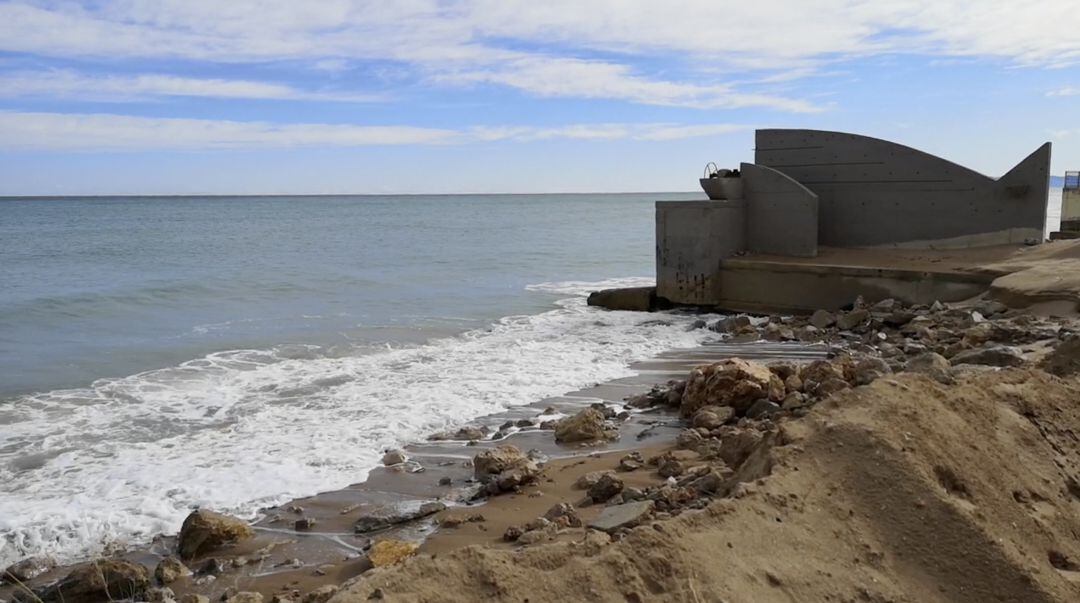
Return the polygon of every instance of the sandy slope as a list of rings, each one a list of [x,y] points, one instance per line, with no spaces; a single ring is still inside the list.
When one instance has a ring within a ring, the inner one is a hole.
[[[853,601],[1080,601],[1080,382],[1061,379],[1033,369],[966,373],[955,386],[943,386],[920,375],[904,374],[845,392],[817,406],[806,418],[784,420],[773,454],[773,475],[749,485],[734,498],[716,501],[704,510],[634,528],[624,540],[612,543],[596,532],[573,543],[562,542],[513,550],[476,545],[433,556],[421,555],[398,566],[369,572],[341,592],[334,601],[473,601]]]

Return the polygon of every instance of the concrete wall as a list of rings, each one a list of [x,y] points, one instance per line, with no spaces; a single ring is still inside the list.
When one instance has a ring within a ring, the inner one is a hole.
[[[1042,240],[1049,186],[1050,143],[1045,144],[1001,178],[996,180],[935,156],[892,142],[852,134],[811,130],[764,129],[756,132],[755,162],[787,174],[818,195],[818,244],[839,247],[894,245],[917,247],[963,247],[1023,242],[1027,238]]]
[[[707,305],[716,303],[720,296],[719,276],[721,260],[745,249],[745,231],[746,215],[744,201],[661,201],[656,203],[657,295],[675,303]]]
[[[747,223],[746,238],[747,250],[755,253],[810,257],[817,255],[819,205],[817,195],[785,174],[767,167],[742,162],[740,169],[743,181]]]
[[[1064,189],[1062,197],[1061,226],[1061,231],[1080,231],[1080,189]]]
[[[714,304],[723,310],[765,313],[808,313],[818,309],[835,310],[848,305],[860,295],[870,304],[890,297],[911,304],[930,304],[938,300],[945,302],[965,300],[987,291],[995,276],[989,275],[917,271],[860,267],[826,266],[801,263],[773,262],[739,258],[724,260],[719,276],[721,295]]]

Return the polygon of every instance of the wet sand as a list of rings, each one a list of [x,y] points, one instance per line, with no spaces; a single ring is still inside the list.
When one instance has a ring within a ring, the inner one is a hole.
[[[266,510],[253,524],[257,537],[187,564],[196,574],[169,584],[178,597],[187,593],[203,594],[216,601],[229,589],[260,592],[268,599],[275,593],[294,591],[305,593],[327,584],[338,585],[370,568],[365,551],[375,539],[395,539],[422,542],[422,551],[436,553],[474,544],[513,547],[500,539],[509,525],[520,525],[542,514],[559,501],[576,505],[586,524],[602,507],[582,506],[583,493],[572,485],[585,472],[612,469],[629,450],[640,450],[646,458],[669,445],[682,427],[678,416],[664,410],[635,411],[621,424],[619,440],[597,446],[564,446],[554,443],[553,431],[534,428],[520,429],[500,440],[419,442],[405,448],[410,460],[405,465],[375,468],[365,481],[340,490],[321,493]],[[599,401],[622,408],[625,398],[647,391],[652,385],[685,376],[693,366],[733,356],[767,361],[785,359],[807,360],[824,357],[827,349],[821,345],[723,342],[686,350],[674,350],[631,367],[637,374],[471,421],[470,425],[487,425],[493,434],[505,422],[528,418],[540,420],[568,415]],[[549,458],[540,484],[524,488],[521,493],[474,501],[471,460],[480,450],[509,442],[524,451],[532,450]],[[449,507],[446,511],[373,533],[355,534],[354,523],[362,516],[390,509],[414,509],[436,499]],[[176,536],[162,536],[151,545],[124,553],[123,557],[146,565],[152,571],[160,559],[176,551]],[[629,486],[648,486],[659,481],[654,472],[642,470],[622,475]],[[71,567],[61,567],[34,580],[27,586],[34,587],[62,577]],[[481,514],[483,521],[465,521],[453,528],[439,528],[439,522]],[[226,566],[214,579],[203,573],[204,567],[215,564]],[[0,598],[11,598],[11,587],[0,587]],[[310,528],[296,524],[300,519],[309,522]],[[450,478],[450,486],[439,484],[444,478]]]

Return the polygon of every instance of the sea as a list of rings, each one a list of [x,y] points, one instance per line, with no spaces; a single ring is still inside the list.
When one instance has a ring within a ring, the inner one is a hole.
[[[631,374],[627,365],[671,348],[695,346],[705,335],[685,327],[689,317],[674,317],[665,325],[637,313],[605,312],[585,306],[586,295],[597,288],[650,284],[654,270],[654,201],[702,198],[701,194],[648,193],[599,195],[526,195],[10,198],[0,200],[0,567],[29,555],[51,555],[64,562],[175,532],[192,508],[205,507],[250,517],[266,506],[363,481],[385,450],[484,415]]]
[[[29,555],[50,555],[62,563],[148,541],[158,534],[176,532],[190,510],[200,506],[252,518],[264,507],[362,481],[387,450],[478,417],[630,374],[629,365],[669,349],[699,345],[709,332],[688,328],[694,317],[675,314],[659,322],[639,313],[601,311],[585,305],[593,289],[654,283],[654,200],[703,198],[700,193],[520,195],[0,198],[0,568]],[[1052,194],[1048,230],[1056,228],[1061,209],[1059,189]]]

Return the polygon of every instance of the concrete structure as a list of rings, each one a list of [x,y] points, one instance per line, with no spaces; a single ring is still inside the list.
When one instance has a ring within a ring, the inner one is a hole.
[[[740,164],[741,187],[702,179],[702,186],[716,201],[656,203],[657,296],[678,304],[713,305],[749,310],[756,300],[772,308],[797,309],[803,296],[806,310],[849,302],[860,291],[900,292],[898,296],[910,301],[959,299],[985,284],[953,275],[932,276],[933,271],[856,271],[846,276],[834,266],[820,272],[804,262],[786,272],[761,264],[755,272],[746,267],[756,254],[813,259],[821,247],[844,248],[884,247],[943,249],[1040,242],[1044,232],[1049,184],[1050,143],[1044,144],[998,180],[929,154],[888,141],[838,132],[769,129],[756,132],[755,162]],[[812,283],[835,290],[829,299],[811,301],[805,292]],[[769,292],[779,288],[793,292],[769,301]],[[742,199],[732,198],[731,191],[742,189]]]
[[[1066,232],[1080,232],[1080,171],[1066,172],[1063,184],[1062,199],[1061,223],[1060,230]]]

